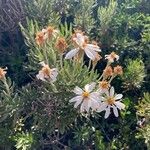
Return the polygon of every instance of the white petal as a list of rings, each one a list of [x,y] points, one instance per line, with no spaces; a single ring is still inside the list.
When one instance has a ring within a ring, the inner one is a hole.
[[[52,72],[58,73],[58,69],[56,68],[51,69]]]
[[[53,68],[52,70],[51,68],[51,75],[49,76],[52,76],[56,78],[58,74],[58,72],[57,68]]]
[[[73,91],[75,94],[80,95],[83,93],[83,90],[80,88],[76,86]]]
[[[119,110],[120,108],[120,110],[125,108],[125,105],[119,101],[116,101],[115,104],[116,105]]]
[[[81,105],[82,99],[78,99],[74,105],[74,108],[77,108],[80,103]]]
[[[102,94],[107,92],[108,91],[107,87],[106,89],[101,89],[101,92]]]
[[[94,100],[91,101],[91,106],[92,110],[96,111],[99,107],[100,105],[100,103],[98,101]]]
[[[77,96],[69,100],[69,102],[75,102],[79,100],[79,101],[83,99],[82,96]]]
[[[94,82],[93,82],[90,84],[85,85],[85,91],[90,92],[95,88],[96,83]]]
[[[91,102],[91,106],[89,106],[93,109],[91,110],[97,110],[99,107],[101,102],[97,96],[96,95],[94,96],[95,95],[91,96],[91,94],[89,98]]]
[[[51,74],[50,77],[51,79],[55,79],[57,76],[57,74],[55,73]],[[49,77],[48,76],[48,78],[49,78]]]
[[[105,119],[108,118],[109,114],[110,116],[110,107],[109,105],[106,109],[105,116],[104,117]]]
[[[79,49],[72,49],[71,51],[66,54],[65,59],[70,59],[76,55],[78,53]]]
[[[114,87],[111,87],[110,92],[110,96],[113,97],[114,95]]]
[[[122,94],[118,94],[116,95],[115,95],[114,99],[115,97],[115,100],[121,99],[123,96]]]
[[[110,95],[108,90],[106,90],[105,93],[108,98]]]
[[[91,60],[95,60],[95,59],[97,55],[98,54],[94,51],[92,50],[91,52],[90,50],[85,48],[84,50],[86,54]]]
[[[81,113],[85,111],[84,110],[83,104],[81,104],[80,109],[80,111]]]
[[[118,117],[118,110],[117,109],[114,105],[112,106],[113,110],[115,116]]]
[[[100,93],[98,92],[93,92],[91,93],[90,94],[90,98],[101,101],[100,97]]]
[[[109,55],[105,55],[105,59],[106,59],[110,62],[114,62],[114,59]]]
[[[108,106],[106,102],[102,102],[97,110],[97,112],[101,112],[105,110],[106,110],[107,105]]]
[[[41,66],[45,66],[46,65],[44,61],[43,61],[39,63]]]
[[[81,103],[80,112],[88,111],[87,112],[89,111],[89,107],[88,100],[84,100],[82,104]]]
[[[56,76],[57,78],[58,73],[56,68],[52,69],[50,70],[52,70],[50,74],[51,82],[57,81],[56,80]],[[47,78],[49,78],[48,76]]]
[[[86,111],[88,112],[91,107],[92,109],[92,100],[90,99],[88,100],[84,100],[87,101],[87,107]]]
[[[51,77],[51,81],[50,82],[52,83],[56,81],[57,80],[56,77],[52,76]]]
[[[39,74],[36,75],[37,79],[41,79],[39,80],[45,81],[45,78],[43,73],[39,71]]]
[[[116,56],[116,60],[119,60],[119,56],[117,54]]]
[[[92,44],[87,44],[87,47],[88,49],[96,51],[101,52],[101,49],[99,48],[100,47]]]
[[[82,34],[78,33],[76,34],[77,38],[75,38],[75,42],[80,46],[82,46],[85,41],[85,38]]]
[[[48,31],[46,29],[42,29],[42,32],[45,33]]]

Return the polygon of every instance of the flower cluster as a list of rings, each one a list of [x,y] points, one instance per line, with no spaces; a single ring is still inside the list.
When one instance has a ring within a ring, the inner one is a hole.
[[[47,81],[47,80],[51,82],[57,81],[56,80],[56,78],[58,74],[58,72],[57,68],[52,68],[52,69],[48,66],[50,65],[48,65],[43,62],[39,63],[42,65],[42,68],[36,76],[38,80],[39,79],[43,81]]]
[[[79,88],[81,87],[76,86],[73,91],[73,93],[77,95],[68,101],[71,103],[74,102],[74,108],[78,108],[80,105],[80,112],[82,113],[86,112],[88,113],[92,111],[98,112],[105,111],[105,119],[106,117],[107,119],[111,112],[112,109],[114,114],[117,118],[119,115],[118,110],[121,110],[125,108],[125,105],[121,102],[122,94],[115,94],[114,87],[111,86],[111,81],[118,75],[122,75],[123,73],[122,67],[118,65],[114,67],[111,66],[111,64],[119,59],[119,56],[114,52],[113,52],[108,55],[105,55],[105,59],[107,60],[107,64],[102,74],[99,79],[98,83],[93,82],[89,84],[85,85],[84,89]],[[78,30],[72,35],[72,45],[75,47],[71,50],[65,55],[65,59],[70,59],[74,58],[73,60],[79,59],[83,59],[85,53],[89,59],[93,62],[93,65],[97,64],[98,61],[103,58],[97,53],[102,51],[101,50],[97,43],[95,42],[90,43],[88,37],[84,35],[84,33]],[[42,68],[36,76],[39,79],[43,81],[47,81],[52,83],[55,82],[60,70],[56,68],[50,68],[48,64],[41,62]],[[59,31],[54,30],[54,28],[50,27],[46,28],[48,29],[43,29],[41,33],[37,33],[36,41],[38,45],[41,45],[47,38],[51,38]],[[68,45],[64,37],[57,36],[54,46],[58,51],[59,53],[63,54],[66,49]],[[63,67],[63,63],[62,62],[61,67]]]
[[[71,50],[71,51],[67,53],[65,59],[70,59],[74,57],[79,57],[79,58],[83,56],[84,53],[92,60],[94,61],[100,58],[97,56],[99,56],[98,52],[102,52],[101,51],[98,45],[97,44],[97,43],[90,44],[87,36],[84,35],[83,32],[82,32],[78,30],[75,33],[74,35],[73,33],[72,40],[75,48]]]
[[[97,89],[99,90],[93,91],[95,87],[95,84],[96,83],[86,84],[83,90],[81,88],[77,87],[74,87],[76,88],[72,91],[78,96],[76,96],[69,101],[70,102],[75,102],[74,107],[75,108],[76,108],[81,104],[80,108],[80,112],[82,113],[85,112],[89,112],[90,110],[98,112],[105,111],[106,111],[105,116],[105,118],[108,118],[109,114],[110,116],[111,111],[110,111],[112,107],[115,116],[118,117],[118,109],[120,110],[125,108],[125,106],[120,99],[124,96],[121,94],[115,94],[114,89],[114,87],[108,88],[107,86],[105,91],[104,92],[101,88]]]
[[[43,29],[40,31],[36,33],[35,41],[37,45],[41,47],[42,46],[46,45],[46,43],[49,43],[51,41],[55,43],[54,46],[54,47],[57,51],[59,54],[63,54],[66,49],[67,49],[68,45],[66,41],[65,37],[62,36],[59,31],[54,28],[55,27],[49,26],[47,28]]]
[[[42,29],[42,31],[37,32],[36,35],[35,40],[37,45],[42,46],[46,41],[47,40],[53,38],[51,37],[56,37],[56,36],[58,32],[58,30],[57,30],[53,27],[52,26],[48,26],[46,29]]]

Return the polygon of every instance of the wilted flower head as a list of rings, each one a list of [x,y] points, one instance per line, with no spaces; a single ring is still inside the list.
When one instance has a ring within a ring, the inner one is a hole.
[[[35,39],[37,44],[40,46],[44,44],[45,40],[46,40],[44,32],[40,31],[41,32],[37,32]]]
[[[6,73],[7,68],[4,69],[0,67],[0,80],[4,78],[7,72]]]
[[[115,94],[114,87],[112,87],[111,86],[110,91],[105,92],[105,96],[102,96],[101,98],[102,102],[100,107],[99,107],[97,111],[100,112],[105,110],[106,111],[105,116],[105,118],[109,118],[107,117],[109,116],[111,112],[110,110],[112,107],[113,111],[114,114],[117,118],[119,114],[118,113],[118,109],[120,110],[125,108],[125,106],[122,102],[118,101],[124,96],[121,94]]]
[[[101,59],[102,59],[101,55],[97,53],[95,59],[94,61],[93,59],[93,63],[94,65],[98,63],[97,62]]]
[[[53,28],[55,27],[49,26],[45,29],[41,29],[43,30],[38,32],[37,31],[35,39],[37,44],[40,46],[44,44],[44,43],[47,39],[51,39],[52,37],[56,37],[56,35],[58,32],[59,31]]]
[[[109,89],[110,85],[108,81],[102,81],[100,82],[99,83],[99,89],[101,93],[103,93],[107,91]]]
[[[122,66],[116,65],[118,66],[114,67],[114,74],[118,75],[122,75],[123,73]]]
[[[105,68],[103,72],[104,77],[107,77],[105,78],[112,76],[113,74],[113,70],[111,66],[109,66]]]
[[[66,41],[65,38],[61,37],[59,37],[56,42],[55,46],[60,53],[62,53],[66,50],[67,46],[68,46]]]
[[[74,32],[76,33],[74,34],[72,39],[73,39],[74,44],[76,48],[71,50],[71,51],[67,53],[65,59],[70,59],[75,56],[79,54],[79,53],[83,53],[84,55],[84,51],[85,53],[90,59],[94,61],[96,59],[97,53],[98,52],[100,52],[101,51],[99,47],[100,46],[98,46],[94,44],[90,44],[89,45],[87,36],[84,36],[83,32],[79,31],[78,32]]]
[[[73,92],[78,96],[76,96],[69,101],[70,102],[75,102],[74,107],[76,108],[81,104],[80,108],[80,112],[85,112],[83,111],[89,112],[90,108],[93,110],[96,110],[98,107],[100,102],[99,97],[98,99],[99,93],[97,92],[91,92],[93,91],[95,87],[95,83],[93,83],[85,85],[84,90],[80,89],[82,88],[76,87],[75,88]]]
[[[48,26],[46,29],[46,34],[48,39],[49,37],[49,39],[53,37],[54,36],[55,38],[58,32],[58,30],[57,30],[53,27],[52,26]]]
[[[51,69],[48,65],[43,62],[41,64],[43,67],[42,68],[36,76],[37,78],[43,81],[47,81],[46,80],[53,82],[56,81],[56,78],[58,74],[58,72],[57,68],[55,68]]]
[[[119,56],[114,52],[110,53],[112,54],[106,55],[105,54],[105,59],[107,59],[110,63],[114,62],[115,58],[117,61],[119,58]]]

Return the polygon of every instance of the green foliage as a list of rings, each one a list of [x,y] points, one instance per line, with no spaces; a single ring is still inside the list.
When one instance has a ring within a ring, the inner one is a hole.
[[[105,150],[105,148],[106,148],[104,144],[103,137],[100,131],[97,130],[95,133],[95,141],[96,149],[99,150]]]
[[[144,116],[148,119],[150,119],[150,94],[148,93],[144,93],[144,96],[142,100],[140,101],[138,106],[137,107],[137,111],[138,109],[137,114],[140,116]]]
[[[149,106],[150,94],[146,93],[140,103],[135,108],[135,102],[140,101],[143,90],[149,90],[149,68],[150,32],[149,28],[150,18],[148,12],[148,1],[142,0],[106,0],[99,1],[89,0],[64,0],[60,1],[50,0],[23,0],[22,12],[23,8],[27,17],[25,22],[20,23],[21,30],[24,37],[24,41],[28,48],[28,52],[24,51],[24,46],[20,40],[19,36],[14,36],[13,32],[9,30],[14,40],[14,45],[9,43],[5,45],[9,38],[4,38],[0,35],[2,53],[0,62],[2,66],[8,66],[11,76],[15,81],[15,85],[8,77],[0,81],[0,149],[12,150],[13,148],[26,150],[35,149],[39,150],[48,149],[94,149],[98,150],[113,149],[149,149],[150,145],[150,129],[149,122],[150,110]],[[120,77],[118,81],[113,81],[113,85],[117,85],[118,92],[122,92],[124,96],[123,102],[126,106],[125,111],[119,112],[119,118],[115,118],[112,114],[109,119],[104,119],[102,114],[93,112],[90,116],[86,114],[82,115],[68,102],[74,95],[72,91],[75,86],[79,86],[83,88],[85,84],[92,82],[98,82],[99,74],[98,72],[102,72],[105,65],[103,58],[97,65],[97,70],[91,67],[91,62],[87,60],[82,60],[75,62],[63,59],[66,51],[71,50],[74,46],[71,41],[71,36],[74,28],[78,28],[88,33],[90,39],[95,39],[102,50],[102,54],[108,54],[114,50],[120,56],[119,60],[124,68],[124,74]],[[59,73],[56,83],[38,81],[35,78],[37,73],[41,68],[40,62],[43,61],[51,66],[50,68],[58,67]],[[36,42],[36,33],[49,25],[59,30],[58,35],[47,41],[44,46],[39,46]],[[65,37],[68,46],[61,55],[58,51],[55,46],[58,37]],[[32,83],[26,79],[24,69],[29,72],[32,77]],[[146,120],[141,127],[137,127],[137,121],[144,117]],[[23,82],[25,86],[18,88],[17,84],[22,86],[22,82],[27,80],[28,84]],[[123,91],[120,87],[122,83],[127,91]],[[22,14],[16,13],[14,18]],[[20,10],[15,4],[15,10]],[[27,52],[28,60],[25,56]],[[10,48],[14,54],[11,53]],[[15,46],[19,43],[18,47]]]
[[[135,59],[137,60],[128,60],[127,65],[127,69],[126,67],[125,72],[122,78],[123,78],[124,82],[124,84],[125,84],[127,88],[131,89],[135,87],[138,87],[136,88],[140,87],[143,82],[145,75],[145,70],[144,63],[139,59]]]
[[[19,133],[14,136],[14,141],[16,141],[16,145],[15,145],[17,150],[30,150],[31,148],[32,143],[33,145],[33,138],[32,134],[28,133],[22,133],[24,132],[20,133]]]
[[[15,92],[13,83],[11,81],[8,77],[8,79],[5,78],[0,81],[0,93],[1,91],[0,98],[0,147],[5,148],[7,148],[6,149],[11,147],[11,143],[12,145],[10,138],[12,134],[13,136],[13,129],[18,116],[20,103],[20,99],[17,92]],[[8,146],[7,144],[8,142]]]
[[[146,18],[146,22],[148,22],[144,25],[144,29],[142,33],[142,42],[147,43],[149,43],[150,41],[150,16],[147,16]]]
[[[137,108],[137,115],[140,117],[145,117],[145,122],[141,125],[139,129],[139,133],[137,134],[137,138],[143,138],[145,139],[145,143],[146,143],[149,150],[150,146],[150,93],[144,93],[144,97],[143,98],[136,108]]]
[[[13,116],[13,113],[14,115],[16,111],[18,111],[17,109],[19,105],[20,100],[18,96],[18,93],[15,93],[14,89],[14,85],[12,84],[10,79],[7,80],[5,77],[2,81],[1,79],[1,104],[0,114],[1,118],[0,117],[0,122],[2,122],[9,117]]]
[[[94,20],[91,15],[91,6],[93,5],[94,1],[95,0],[82,0],[78,1],[80,2],[78,6],[79,7],[76,7],[74,11],[75,11],[75,18],[74,22],[76,27],[79,28],[80,28],[86,32],[90,32],[91,29],[94,23]]]
[[[100,21],[100,29],[103,34],[105,34],[105,33],[108,29],[111,22],[116,12],[117,4],[118,3],[114,0],[110,0],[109,5],[106,7],[100,7],[98,11],[98,13]]]
[[[54,10],[55,2],[56,4],[55,0],[23,0],[25,5],[24,4],[25,8],[26,12],[27,12],[27,16],[31,19],[38,21],[39,24],[42,25],[52,24],[54,25],[59,24],[59,14],[55,11]]]

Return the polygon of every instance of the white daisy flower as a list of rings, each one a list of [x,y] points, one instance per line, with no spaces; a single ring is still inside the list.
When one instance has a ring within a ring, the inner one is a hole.
[[[118,109],[120,110],[125,108],[125,105],[121,102],[118,100],[120,99],[124,96],[121,94],[115,94],[114,87],[111,87],[110,91],[108,91],[106,92],[104,97],[102,96],[101,98],[102,102],[100,106],[97,110],[97,112],[100,112],[105,110],[106,111],[105,114],[105,119],[108,118],[111,112],[110,110],[112,107],[113,111],[114,114],[117,118],[119,114],[118,113]]]
[[[105,81],[100,81],[99,83],[99,87],[98,91],[102,94],[108,91],[109,87],[110,87],[110,83],[109,82],[104,80]]]
[[[56,81],[56,78],[58,74],[58,72],[57,68],[55,68],[51,69],[48,65],[43,62],[39,63],[43,66],[42,68],[36,76],[37,78],[43,81],[47,81],[48,80],[52,82]]]
[[[77,48],[73,49],[69,52],[67,53],[65,59],[70,59],[75,56],[80,52],[78,51],[84,51],[87,56],[92,60],[94,61],[97,57],[97,52],[101,52],[100,48],[99,47],[99,46],[92,44],[88,44],[87,41],[87,37],[85,36],[81,33],[76,33],[74,38],[73,39],[73,40],[77,46]]]
[[[93,110],[96,110],[99,106],[100,102],[99,97],[99,93],[97,92],[92,92],[95,87],[95,83],[93,83],[85,85],[84,90],[80,89],[82,88],[76,87],[75,88],[73,91],[77,96],[76,96],[69,101],[70,102],[75,102],[74,107],[75,108],[77,108],[81,103],[80,110],[81,113],[85,111],[88,112],[89,112],[90,108]]]
[[[105,54],[105,59],[106,59],[111,63],[113,63],[115,59],[118,60],[119,58],[119,56],[114,52],[110,53],[112,54],[106,55]]]

